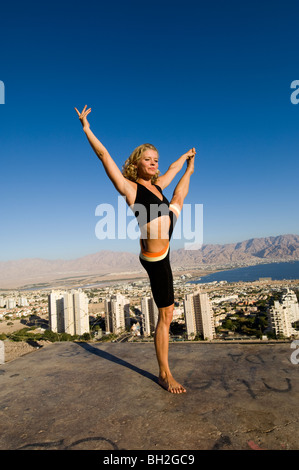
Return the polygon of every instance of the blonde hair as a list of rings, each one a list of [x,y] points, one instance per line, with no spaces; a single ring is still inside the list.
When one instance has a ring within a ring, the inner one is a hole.
[[[135,182],[138,178],[137,170],[136,165],[141,158],[144,151],[150,149],[156,151],[158,155],[158,150],[151,144],[146,143],[139,146],[134,150],[126,161],[122,168],[122,174],[128,179]],[[152,184],[155,184],[159,176],[160,172],[158,169],[155,174],[151,179]]]

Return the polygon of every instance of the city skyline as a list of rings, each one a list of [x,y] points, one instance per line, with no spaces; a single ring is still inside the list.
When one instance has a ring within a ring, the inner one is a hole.
[[[298,280],[278,282],[265,278],[255,282],[237,283],[230,284],[225,281],[214,283],[208,283],[200,288],[184,281],[184,275],[176,281],[176,307],[172,323],[174,328],[171,333],[173,340],[196,341],[200,340],[217,341],[232,339],[241,340],[247,337],[253,340],[279,340],[289,338],[298,338],[299,305],[298,300]],[[140,280],[134,283],[113,284],[109,287],[103,286],[96,289],[59,289],[30,291],[25,294],[16,290],[8,292],[0,297],[0,320],[4,319],[23,323],[23,319],[34,315],[36,324],[42,329],[36,334],[43,333],[48,321],[48,329],[54,333],[65,333],[78,336],[91,333],[98,337],[98,330],[92,327],[97,324],[104,333],[109,341],[113,341],[117,335],[120,341],[136,338],[145,339],[153,337],[158,318],[154,300],[149,294],[149,286],[147,280]],[[0,328],[9,335],[12,323],[3,323]],[[22,327],[20,334],[25,332]],[[99,338],[103,337],[101,332]]]
[[[292,83],[299,79],[297,56],[298,32],[296,21],[299,5],[295,0],[274,3],[255,1],[245,4],[235,1],[213,3],[190,1],[185,2],[153,1],[150,6],[135,1],[90,2],[87,8],[78,2],[68,3],[53,1],[49,5],[18,2],[1,6],[2,25],[0,34],[2,49],[0,79],[5,100],[0,101],[0,129],[2,178],[0,188],[2,229],[0,233],[0,262],[25,258],[74,259],[103,250],[139,252],[138,240],[123,239],[99,240],[94,232],[99,219],[95,214],[98,204],[110,204],[117,209],[118,195],[86,140],[74,108],[82,109],[86,103],[92,110],[89,119],[92,130],[107,148],[120,169],[135,146],[149,141],[159,149],[160,169],[163,174],[173,161],[192,147],[197,149],[195,169],[186,201],[193,209],[197,203],[203,205],[203,244],[225,244],[256,238],[299,233],[299,224],[296,216],[298,196],[297,171],[299,104],[291,101]],[[178,180],[178,176],[164,192],[169,200]],[[187,240],[172,240],[172,249],[182,248]]]

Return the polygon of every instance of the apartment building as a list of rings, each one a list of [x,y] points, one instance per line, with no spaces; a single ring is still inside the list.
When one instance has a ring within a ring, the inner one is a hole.
[[[129,306],[130,308],[129,300],[126,299],[126,297],[119,293],[110,296],[105,299],[105,323],[106,333],[111,333],[118,334],[125,330],[125,326],[129,326],[130,312]]]
[[[63,332],[73,335],[77,335],[81,336],[85,333],[89,333],[90,329],[89,324],[88,303],[88,299],[85,293],[80,288],[79,290],[63,291],[52,291],[48,296],[49,320],[50,329],[54,332],[62,333]]]
[[[296,295],[293,291],[287,288],[285,293],[283,294],[281,303],[278,301],[274,301],[274,305],[268,310],[268,314],[269,324],[271,329],[277,336],[281,335],[285,337],[298,336],[299,332],[292,327],[293,323],[299,320],[299,307]]]
[[[153,297],[150,297],[146,296],[141,299],[141,307],[142,321],[143,335],[146,336],[150,336],[154,333],[158,319],[159,312],[158,308],[155,303]]]
[[[213,311],[207,293],[201,293],[199,289],[193,293],[186,294],[184,300],[184,311],[187,334],[188,339],[193,339],[197,335],[202,335],[204,339],[211,340],[215,337],[215,328],[213,315]]]

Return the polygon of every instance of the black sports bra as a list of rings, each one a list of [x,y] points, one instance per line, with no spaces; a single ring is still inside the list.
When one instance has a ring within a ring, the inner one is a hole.
[[[159,191],[163,196],[163,200],[161,202],[160,198],[147,188],[139,183],[137,183],[137,192],[135,201],[133,205],[132,209],[138,221],[140,227],[150,222],[155,219],[164,215],[169,215],[169,206],[169,202],[162,192],[162,189],[158,185],[154,185]]]

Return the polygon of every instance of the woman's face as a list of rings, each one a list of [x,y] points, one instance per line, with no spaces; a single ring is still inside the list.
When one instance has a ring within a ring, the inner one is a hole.
[[[154,176],[158,169],[158,155],[156,151],[151,149],[146,149],[143,153],[140,159],[137,164],[137,169],[138,177],[146,179],[150,179]]]

